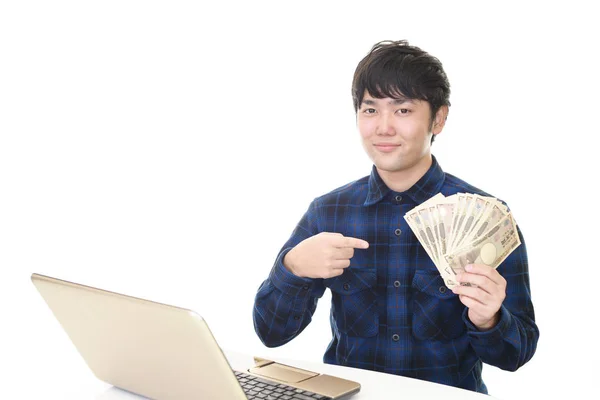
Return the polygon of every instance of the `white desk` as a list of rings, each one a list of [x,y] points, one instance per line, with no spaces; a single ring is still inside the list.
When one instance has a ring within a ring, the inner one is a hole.
[[[5,320],[10,321],[0,332],[4,337],[0,342],[0,354],[2,358],[0,365],[0,398],[22,399],[99,400],[140,400],[144,398],[110,386],[97,379],[93,374],[47,307],[31,287],[27,286],[32,296],[19,303],[21,307],[7,308],[14,316],[4,315]],[[351,400],[421,399],[444,400],[493,400],[493,397],[434,383],[387,374],[314,362],[299,361],[260,354],[245,354],[225,349],[225,353],[233,369],[243,371],[255,365],[253,356],[262,357],[315,372],[323,373],[359,382],[362,390],[353,396]]]
[[[350,398],[354,400],[383,400],[387,399],[454,400],[484,399],[493,400],[493,397],[434,383],[370,371],[318,363],[270,357],[275,361],[305,369],[337,376],[361,383],[361,391]],[[89,370],[77,372],[78,376],[89,375],[84,379],[78,379],[66,387],[60,387],[54,386],[46,391],[44,398],[51,399],[69,399],[118,400],[139,400],[144,398],[110,386],[96,379]],[[229,351],[225,352],[233,368],[239,370],[245,370],[254,365],[253,356]],[[60,380],[65,382],[64,378]]]
[[[282,363],[317,372],[324,373],[359,382],[361,386],[361,391],[349,399],[356,400],[414,399],[425,400],[471,400],[480,400],[485,399],[494,400],[494,397],[435,383],[388,374],[359,369],[319,363],[292,360],[283,358],[265,357]],[[234,369],[243,370],[253,365],[253,357],[233,352],[227,352],[227,356]]]

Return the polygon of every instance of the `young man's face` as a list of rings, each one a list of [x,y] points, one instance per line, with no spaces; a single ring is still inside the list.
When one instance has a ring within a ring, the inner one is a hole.
[[[362,138],[363,145],[369,157],[380,171],[395,172],[406,170],[412,167],[430,153],[431,139],[432,135],[441,132],[445,115],[436,118],[432,127],[430,104],[421,100],[397,99],[389,98],[377,99],[366,92],[357,114],[357,126]]]

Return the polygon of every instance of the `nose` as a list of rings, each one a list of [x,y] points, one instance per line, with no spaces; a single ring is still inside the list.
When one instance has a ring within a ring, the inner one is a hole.
[[[392,116],[387,113],[382,113],[378,120],[378,124],[376,132],[377,135],[381,135],[390,136],[395,134],[395,130],[392,122]]]

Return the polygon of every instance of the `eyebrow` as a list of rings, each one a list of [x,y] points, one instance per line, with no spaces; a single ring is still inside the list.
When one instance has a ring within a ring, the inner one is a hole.
[[[412,99],[406,98],[397,98],[399,99],[394,99],[388,102],[388,104],[399,105],[406,103],[414,103]],[[362,103],[366,105],[376,105],[376,101],[371,99],[363,99]]]

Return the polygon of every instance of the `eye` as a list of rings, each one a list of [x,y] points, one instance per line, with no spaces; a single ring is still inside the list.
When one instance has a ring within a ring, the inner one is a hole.
[[[411,111],[409,109],[403,108],[396,111],[399,113],[403,114],[407,114]]]
[[[367,108],[363,110],[363,113],[368,114],[373,114],[377,111],[373,108]]]

